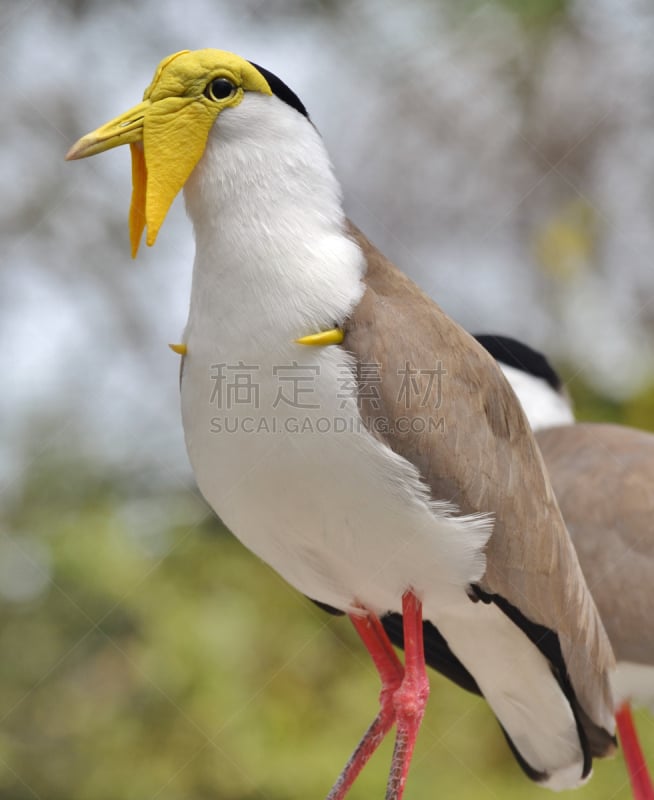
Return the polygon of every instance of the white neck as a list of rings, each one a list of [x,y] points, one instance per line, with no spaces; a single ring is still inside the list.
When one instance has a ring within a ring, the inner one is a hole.
[[[541,429],[575,423],[574,415],[568,398],[561,392],[555,390],[545,380],[519,369],[500,363],[499,364],[519,400],[533,430]]]
[[[237,107],[223,111],[211,131],[205,152],[185,186],[186,207],[194,225],[197,247],[192,293],[190,319],[199,318],[207,328],[213,321],[223,334],[228,329],[244,337],[279,335],[287,340],[328,327],[344,319],[361,297],[364,260],[360,250],[345,234],[340,188],[334,176],[322,140],[310,122],[278,98],[254,93],[247,95]]]

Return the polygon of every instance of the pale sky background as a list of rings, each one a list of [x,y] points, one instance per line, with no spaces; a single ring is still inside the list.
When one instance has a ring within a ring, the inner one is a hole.
[[[0,404],[4,432],[0,464],[6,487],[16,486],[35,459],[65,455],[74,449],[104,459],[128,472],[157,462],[163,480],[189,480],[178,405],[178,360],[166,343],[178,340],[186,318],[193,252],[192,232],[179,197],[153,249],[143,248],[136,262],[130,260],[127,223],[130,189],[130,156],[125,147],[81,162],[65,163],[62,157],[75,139],[139,101],[159,60],[173,51],[211,46],[232,50],[274,71],[300,95],[325,140],[344,189],[347,212],[378,246],[469,330],[514,334],[572,366],[598,389],[620,400],[651,382],[654,360],[654,5],[643,0],[570,1],[558,21],[536,32],[508,10],[512,3],[362,0],[352,2],[153,0],[142,2],[5,0],[0,7],[0,39],[3,119],[0,131],[1,208],[0,337],[5,365]]]

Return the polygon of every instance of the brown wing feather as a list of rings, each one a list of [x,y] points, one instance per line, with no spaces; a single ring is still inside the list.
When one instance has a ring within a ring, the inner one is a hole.
[[[607,672],[613,667],[612,651],[580,569],[534,439],[516,397],[492,358],[461,328],[378,251],[352,225],[352,234],[367,256],[366,294],[345,326],[344,347],[356,355],[359,365],[378,364],[384,380],[376,393],[361,391],[363,418],[395,450],[417,466],[436,499],[453,501],[463,513],[492,512],[496,521],[487,549],[487,569],[480,586],[484,591],[501,595],[531,620],[557,632],[571,680],[582,707],[597,724],[612,729],[612,700]],[[437,382],[433,373],[439,363],[445,371]],[[407,388],[412,390],[411,402],[407,403]]]
[[[578,424],[537,432],[536,437],[546,464],[563,516],[577,552],[581,566],[618,660],[654,665],[654,638],[643,633],[650,630],[654,611],[654,435],[622,426],[593,424]]]

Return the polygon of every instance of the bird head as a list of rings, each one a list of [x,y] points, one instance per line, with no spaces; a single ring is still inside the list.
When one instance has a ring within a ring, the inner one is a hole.
[[[561,377],[543,354],[522,342],[507,336],[483,334],[474,334],[477,341],[495,358],[516,395],[524,411],[533,430],[570,424],[575,422],[572,402]]]
[[[230,52],[212,49],[194,51],[181,51],[167,57],[158,65],[151,83],[145,91],[142,102],[80,139],[65,156],[67,160],[84,158],[124,144],[130,144],[132,163],[132,197],[129,216],[132,257],[136,256],[143,231],[147,227],[146,243],[151,246],[175,197],[184,185],[203,154],[211,128],[223,111],[237,107],[249,91],[268,95],[278,94],[306,116],[306,111],[295,95],[278,79],[266,70]]]

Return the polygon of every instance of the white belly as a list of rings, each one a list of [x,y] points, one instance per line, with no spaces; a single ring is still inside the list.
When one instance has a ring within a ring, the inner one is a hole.
[[[374,611],[400,610],[402,593],[411,587],[430,605],[460,602],[466,585],[482,576],[485,565],[483,549],[491,530],[490,521],[451,516],[452,507],[432,502],[414,467],[364,429],[352,393],[353,383],[346,354],[339,347],[308,348],[290,343],[276,353],[251,352],[208,354],[201,338],[190,334],[182,384],[182,408],[189,455],[201,492],[231,531],[247,546],[305,595],[346,611],[359,603]],[[241,382],[240,395],[234,385]]]

